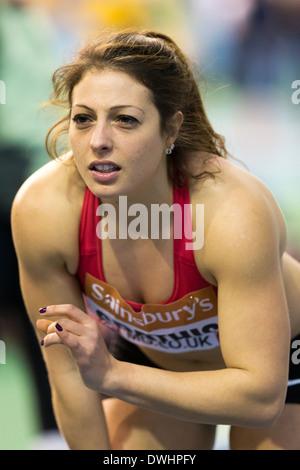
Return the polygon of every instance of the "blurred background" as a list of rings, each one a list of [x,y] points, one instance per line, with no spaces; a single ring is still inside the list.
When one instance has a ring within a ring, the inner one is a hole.
[[[0,0],[0,235],[1,239],[0,298],[0,450],[47,449],[65,449],[66,445],[58,433],[53,417],[46,374],[35,337],[26,315],[19,291],[17,267],[10,232],[10,209],[13,198],[20,185],[35,170],[48,161],[44,145],[45,135],[53,120],[50,114],[40,108],[41,103],[47,101],[51,87],[51,75],[56,68],[70,58],[78,46],[91,33],[109,27],[119,28],[141,26],[158,30],[171,36],[191,58],[197,62],[205,77],[205,82],[200,85],[208,115],[216,131],[226,137],[229,151],[248,166],[249,170],[265,182],[276,198],[285,216],[288,228],[288,249],[300,260],[300,179],[299,148],[300,92],[292,88],[293,81],[300,80],[300,0],[76,0]],[[219,427],[216,449],[227,448],[227,428]]]

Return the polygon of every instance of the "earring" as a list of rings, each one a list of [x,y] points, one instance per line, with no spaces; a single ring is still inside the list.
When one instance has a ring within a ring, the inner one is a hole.
[[[166,154],[169,155],[170,155],[175,147],[174,143],[173,145],[172,143],[171,146],[166,148]]]

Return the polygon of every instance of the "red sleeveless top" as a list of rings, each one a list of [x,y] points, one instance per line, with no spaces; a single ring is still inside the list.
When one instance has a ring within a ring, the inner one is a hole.
[[[207,282],[200,274],[195,263],[193,250],[188,248],[192,243],[191,237],[192,229],[190,211],[185,209],[190,205],[188,185],[182,188],[173,187],[173,206],[178,205],[186,216],[181,218],[181,225],[180,236],[174,235],[173,240],[174,270],[174,284],[173,291],[170,297],[160,304],[143,304],[124,299],[120,295],[115,287],[106,282],[102,264],[102,247],[101,240],[98,236],[99,232],[100,216],[96,214],[100,203],[98,198],[86,187],[81,216],[79,241],[80,245],[80,256],[77,274],[81,285],[88,313],[93,316],[116,328],[123,337],[139,346],[143,346],[167,352],[176,353],[194,350],[209,349],[219,346],[218,336],[216,288]],[[188,224],[188,230],[183,225]]]

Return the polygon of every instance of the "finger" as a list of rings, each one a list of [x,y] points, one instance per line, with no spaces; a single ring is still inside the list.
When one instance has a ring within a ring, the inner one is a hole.
[[[52,305],[45,307],[39,309],[39,311],[44,317],[61,316],[66,316],[71,319],[80,323],[85,323],[89,321],[89,318],[87,314],[77,307],[71,304],[62,304],[58,305]]]
[[[57,322],[58,321],[53,322],[49,322],[48,329],[47,327],[46,333],[56,333],[57,329],[56,325],[58,324],[65,330],[75,335],[80,336],[86,333],[86,327],[81,324],[67,318],[62,318]]]
[[[70,333],[61,326],[60,323],[56,322],[55,325],[56,333],[52,333],[48,335],[44,338],[44,345],[59,344],[63,344],[70,348],[74,353],[79,348],[80,344],[77,338],[74,334]],[[57,336],[58,340],[54,337]]]
[[[47,347],[49,347],[53,345],[63,344],[63,343],[60,337],[55,333],[53,333],[46,335],[42,340],[40,344],[40,345],[46,348]]]
[[[53,321],[48,320],[44,319],[38,319],[36,323],[37,328],[44,333],[47,333],[49,326],[52,325]]]

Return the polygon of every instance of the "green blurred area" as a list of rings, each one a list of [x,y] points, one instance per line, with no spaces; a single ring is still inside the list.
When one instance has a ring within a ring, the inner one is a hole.
[[[21,347],[9,339],[6,343],[6,363],[0,365],[0,450],[26,450],[30,448],[34,438],[41,430],[41,426],[36,389],[33,385],[33,380],[31,366]]]

